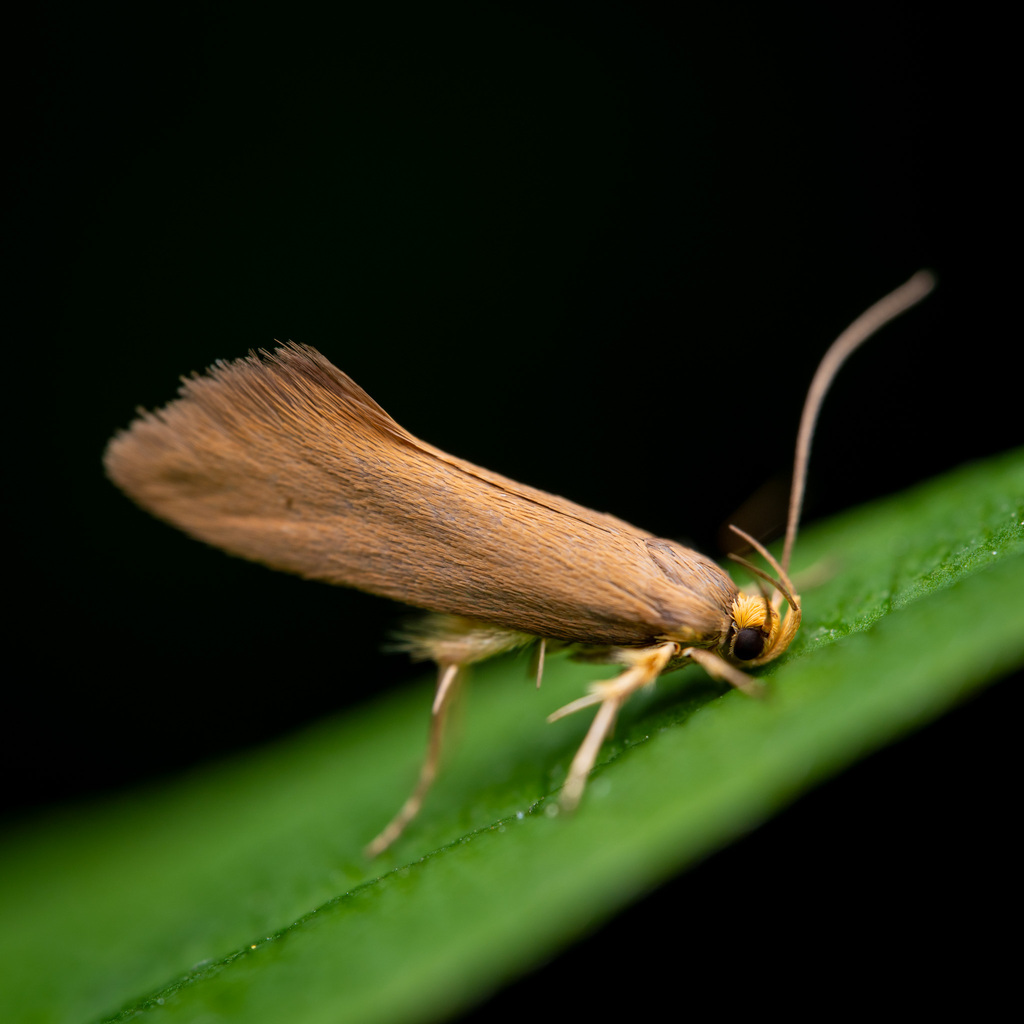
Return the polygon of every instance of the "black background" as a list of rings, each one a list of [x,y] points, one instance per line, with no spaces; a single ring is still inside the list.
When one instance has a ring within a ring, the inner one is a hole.
[[[408,664],[377,649],[403,610],[380,599],[292,579],[208,550],[139,512],[101,476],[105,440],[134,413],[173,398],[178,376],[284,338],[313,344],[364,386],[405,428],[448,451],[718,555],[718,529],[762,483],[786,479],[801,400],[819,354],[852,317],[923,265],[939,274],[939,291],[858,354],[833,387],[815,443],[806,518],[825,516],[1019,443],[1020,360],[1006,316],[1016,288],[1003,249],[1010,230],[997,25],[940,21],[911,7],[738,8],[666,16],[644,6],[601,3],[577,7],[408,5],[324,20],[239,5],[197,15],[53,10],[23,41],[41,55],[18,81],[16,177],[7,212],[15,322],[7,350],[9,578],[14,601],[10,719],[32,753],[12,744],[6,791],[8,817],[155,777],[274,737],[410,676]],[[897,942],[855,895],[903,885],[907,906],[924,907],[938,877],[961,917],[977,904],[961,884],[966,846],[999,860],[998,790],[1009,762],[1009,683],[1003,683],[968,707],[828,786],[737,847],[674,883],[533,983],[622,954],[620,938],[669,923],[675,943],[764,950],[773,930],[760,915],[839,940],[864,926],[893,951]],[[715,873],[761,880],[723,909],[707,898]],[[853,849],[839,838],[859,827],[878,837],[878,847]],[[819,894],[836,878],[849,896],[825,913]]]

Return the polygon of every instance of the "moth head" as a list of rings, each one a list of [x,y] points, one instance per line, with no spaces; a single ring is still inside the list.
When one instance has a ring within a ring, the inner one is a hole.
[[[776,590],[775,601],[771,600],[762,585],[761,593],[752,595],[740,593],[733,603],[732,622],[721,652],[731,663],[752,667],[764,664],[778,657],[786,650],[798,631],[801,619],[800,600],[785,569],[758,541],[733,526],[732,529],[760,553],[778,574],[777,580],[745,559],[734,555],[730,556],[758,578],[770,584]],[[784,618],[778,610],[783,600],[788,605]]]
[[[801,612],[798,598],[788,587],[789,593],[784,594],[788,607],[783,617],[766,594],[740,594],[733,603],[732,624],[727,636],[722,654],[730,661],[740,666],[755,667],[775,659],[787,649],[799,628]]]

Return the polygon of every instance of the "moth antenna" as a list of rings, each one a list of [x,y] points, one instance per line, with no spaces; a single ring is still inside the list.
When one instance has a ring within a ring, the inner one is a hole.
[[[766,619],[765,628],[771,633],[773,622],[773,618],[776,613],[774,605],[762,581],[758,580],[758,586],[765,604],[765,611]],[[776,593],[780,592],[776,589]]]
[[[730,559],[741,565],[756,576],[766,581],[783,594],[791,608],[799,608],[799,600],[794,596],[795,588],[785,569],[761,543],[737,526],[730,524],[729,528],[754,548],[776,571],[781,579],[777,580],[742,557],[734,554],[729,555]]]
[[[878,330],[927,296],[935,286],[936,280],[931,272],[921,269],[905,283],[878,301],[863,313],[833,342],[821,361],[812,380],[805,402],[798,431],[786,533],[781,565],[788,569],[802,507],[811,443],[818,415],[825,396],[833,380],[846,359]]]
[[[770,628],[774,607],[771,601],[767,599],[763,585],[759,580],[764,580],[772,584],[776,591],[792,605],[792,599],[789,595],[786,587],[758,567],[741,556],[730,553],[728,557],[733,561],[740,565],[753,575],[759,578],[758,584],[766,601],[767,627]]]

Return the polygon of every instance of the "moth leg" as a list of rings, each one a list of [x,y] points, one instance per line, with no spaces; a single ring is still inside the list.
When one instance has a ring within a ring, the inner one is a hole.
[[[396,815],[374,840],[366,847],[365,852],[368,857],[375,857],[388,848],[400,835],[419,812],[425,798],[437,775],[442,750],[444,729],[447,712],[463,676],[461,664],[443,663],[439,665],[438,682],[432,709],[427,752],[424,759],[417,782],[411,794]]]
[[[625,672],[613,679],[592,684],[588,695],[563,707],[548,717],[549,723],[593,704],[601,704],[586,736],[571,764],[560,798],[561,807],[569,812],[578,805],[585,788],[587,778],[594,765],[602,744],[611,732],[620,708],[637,691],[652,684],[679,652],[679,645],[672,641],[653,647],[638,649],[621,649],[620,656],[629,666]]]
[[[757,679],[737,669],[715,653],[701,648],[687,648],[682,651],[682,655],[698,663],[710,676],[721,681],[726,682],[749,696],[760,697],[764,695],[764,685]]]
[[[531,674],[535,676],[537,689],[540,689],[542,680],[545,662],[546,648],[547,642],[545,638],[541,638],[535,648],[531,660]]]

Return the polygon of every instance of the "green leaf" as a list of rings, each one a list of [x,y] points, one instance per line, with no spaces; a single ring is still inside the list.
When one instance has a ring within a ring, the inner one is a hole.
[[[763,672],[771,696],[760,702],[723,690],[694,669],[664,678],[655,696],[636,698],[603,752],[580,811],[570,819],[556,815],[554,796],[587,722],[585,714],[548,726],[544,716],[581,693],[596,669],[553,658],[539,694],[528,680],[522,660],[482,665],[465,699],[458,746],[420,818],[391,852],[370,863],[359,852],[404,799],[422,754],[431,681],[289,739],[175,781],[36,821],[8,834],[0,860],[0,957],[5,973],[0,1019],[13,1022],[65,1022],[142,1017],[156,1021],[332,1022],[435,1019],[496,987],[653,885],[761,822],[815,783],[941,712],[983,683],[1024,662],[1024,449],[809,529],[798,544],[798,570],[840,559],[827,583],[804,593],[804,628],[787,655]]]

